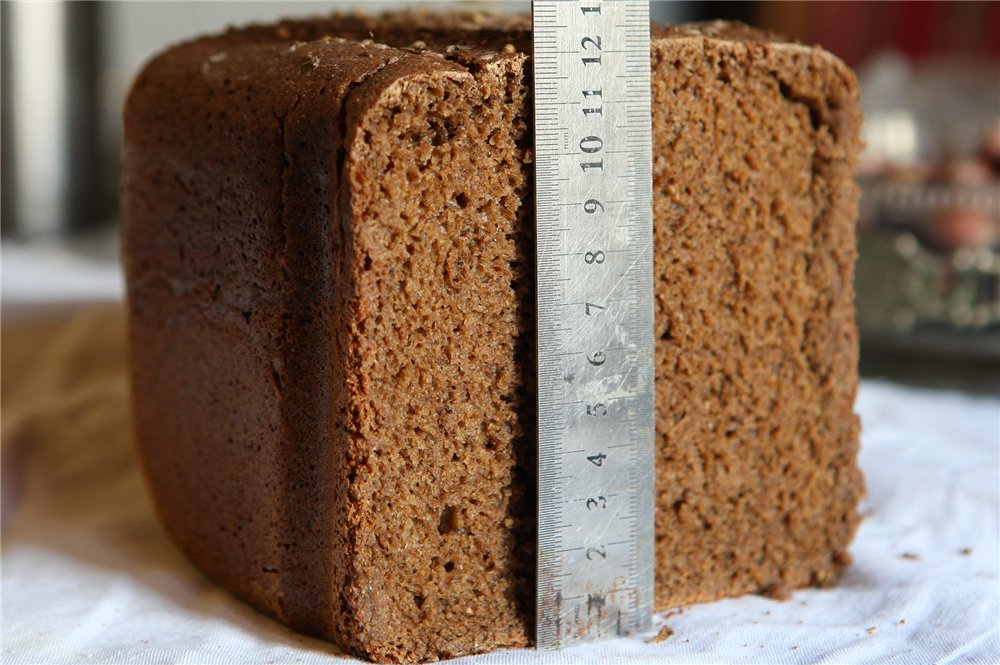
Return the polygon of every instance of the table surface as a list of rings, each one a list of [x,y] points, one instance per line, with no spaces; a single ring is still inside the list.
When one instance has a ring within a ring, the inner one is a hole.
[[[344,663],[344,656],[330,645],[298,635],[255,612],[207,581],[185,560],[159,527],[135,462],[129,430],[126,386],[121,357],[123,339],[120,305],[62,308],[39,315],[37,301],[120,298],[120,280],[107,271],[70,298],[28,296],[8,284],[9,253],[5,248],[3,359],[2,645],[3,663]],[[863,523],[851,550],[854,562],[835,589],[797,591],[785,602],[751,596],[685,607],[657,616],[656,627],[669,626],[673,635],[656,643],[648,635],[580,647],[565,652],[501,651],[454,661],[474,665],[513,663],[812,663],[817,662],[1000,663],[1000,396],[945,389],[921,389],[869,378],[863,382],[856,407],[864,422],[860,459],[868,487]],[[30,284],[31,278],[21,273],[15,283]]]

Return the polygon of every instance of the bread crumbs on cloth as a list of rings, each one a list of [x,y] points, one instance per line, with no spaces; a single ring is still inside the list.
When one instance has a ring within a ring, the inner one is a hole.
[[[674,635],[674,631],[671,627],[667,625],[663,625],[655,636],[648,640],[647,639],[647,643],[659,643],[664,641],[673,635]]]

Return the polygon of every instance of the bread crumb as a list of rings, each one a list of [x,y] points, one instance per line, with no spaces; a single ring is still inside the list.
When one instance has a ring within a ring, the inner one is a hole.
[[[900,558],[907,560],[920,560],[920,556],[918,554],[911,552],[905,552],[900,555]]]
[[[870,635],[874,634],[876,631],[876,627],[873,626],[866,629],[866,633]]]
[[[512,44],[508,43],[503,47],[502,52],[505,54],[513,54],[517,52],[516,47]]]
[[[659,643],[664,641],[673,635],[674,635],[674,631],[671,627],[667,625],[663,625],[655,636],[646,642],[649,643]]]
[[[906,624],[906,620],[904,619],[900,619],[898,623],[898,625],[902,625]]]
[[[959,551],[960,556],[970,556],[973,552],[972,548],[966,547]]]

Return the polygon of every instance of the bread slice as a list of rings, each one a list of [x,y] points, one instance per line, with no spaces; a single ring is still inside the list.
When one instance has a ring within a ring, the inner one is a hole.
[[[408,14],[345,16],[251,27],[182,44],[155,58],[136,79],[125,116],[124,240],[136,433],[146,473],[164,524],[188,557],[227,589],[283,622],[381,662],[427,660],[532,644],[536,491],[532,106],[529,26],[525,18]],[[787,43],[741,26],[719,23],[653,30],[653,78],[657,447],[656,608],[734,595],[832,583],[846,563],[863,485],[855,463],[858,426],[852,407],[857,381],[852,275],[857,190],[851,176],[859,146],[858,90],[850,70],[823,50]]]

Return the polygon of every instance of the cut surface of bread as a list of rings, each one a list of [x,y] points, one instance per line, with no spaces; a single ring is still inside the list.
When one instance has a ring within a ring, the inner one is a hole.
[[[196,565],[238,596],[285,623],[377,661],[432,660],[533,642],[536,488],[534,222],[530,30],[525,18],[404,13],[305,20],[241,29],[179,45],[153,60],[135,82],[126,107],[124,232],[135,421],[142,460],[162,521]],[[742,26],[716,23],[654,29],[651,41],[654,166],[656,365],[656,608],[729,596],[833,583],[846,562],[863,486],[856,464],[858,424],[852,409],[857,380],[852,281],[857,190],[851,177],[859,146],[858,90],[850,70],[823,50],[788,43]]]

